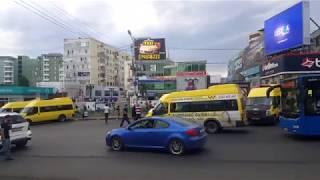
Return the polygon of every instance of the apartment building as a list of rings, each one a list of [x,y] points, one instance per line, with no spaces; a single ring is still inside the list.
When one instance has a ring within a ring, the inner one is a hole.
[[[17,78],[17,72],[18,74],[17,67],[17,59],[13,57],[9,56],[0,56],[0,84],[6,84],[8,85],[17,83],[18,79]]]
[[[64,74],[63,69],[63,55],[59,53],[49,53],[47,54],[42,54],[42,55],[38,57],[39,61],[39,68],[41,69],[42,77],[42,82],[54,82],[63,81]]]
[[[91,92],[94,87],[117,87],[122,90],[124,89],[125,75],[125,62],[131,60],[131,57],[127,54],[119,51],[114,47],[92,38],[79,38],[75,39],[64,39],[64,62],[65,82],[76,82],[80,84],[82,88],[86,93],[83,95],[88,95],[88,88]]]

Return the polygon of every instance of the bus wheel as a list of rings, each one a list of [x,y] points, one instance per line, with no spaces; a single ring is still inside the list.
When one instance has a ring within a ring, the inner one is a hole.
[[[216,121],[212,120],[207,121],[204,125],[205,129],[208,134],[215,134],[219,132],[220,132],[221,128],[220,124]]]
[[[62,122],[66,121],[66,116],[64,115],[60,115],[58,119],[61,123]]]

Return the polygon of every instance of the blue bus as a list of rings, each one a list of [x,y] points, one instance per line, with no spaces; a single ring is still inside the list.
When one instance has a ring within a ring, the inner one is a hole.
[[[320,135],[320,75],[303,75],[295,78],[292,78],[281,81],[280,85],[281,91],[281,102],[280,123],[280,127],[286,131],[291,134],[304,135],[309,136],[316,135]],[[271,87],[267,93],[268,94],[273,88],[277,87],[275,85],[272,89]]]

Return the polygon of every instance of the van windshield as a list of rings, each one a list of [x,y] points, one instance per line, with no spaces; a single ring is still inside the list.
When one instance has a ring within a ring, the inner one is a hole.
[[[247,100],[246,106],[247,104],[247,106],[260,105],[270,105],[272,104],[272,100],[271,98],[263,97],[249,97]]]
[[[28,107],[24,108],[21,112],[22,113],[26,113],[26,115],[32,115],[38,113],[38,107]]]

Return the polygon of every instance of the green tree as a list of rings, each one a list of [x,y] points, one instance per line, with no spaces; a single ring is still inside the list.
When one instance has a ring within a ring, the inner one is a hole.
[[[18,85],[21,86],[29,86],[29,81],[25,76],[21,76],[18,80]]]

